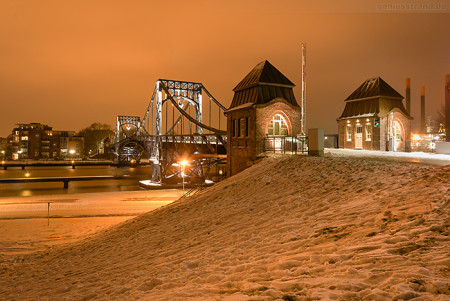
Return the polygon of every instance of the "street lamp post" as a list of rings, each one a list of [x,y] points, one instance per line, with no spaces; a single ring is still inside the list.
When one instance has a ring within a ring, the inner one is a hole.
[[[184,174],[185,176],[185,166],[186,166],[188,162],[185,160],[181,161],[180,163],[182,178],[183,192],[183,196],[185,192]]]

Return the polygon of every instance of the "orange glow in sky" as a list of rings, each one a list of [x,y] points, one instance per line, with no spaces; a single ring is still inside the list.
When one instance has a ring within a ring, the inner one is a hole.
[[[62,1],[0,0],[0,137],[7,137],[16,123],[41,122],[62,130],[79,130],[94,122],[113,124],[117,115],[144,116],[156,79],[164,78],[200,82],[226,107],[230,106],[235,85],[260,61],[267,59],[297,85],[294,93],[300,102],[301,56],[301,42],[307,42],[307,113],[308,127],[323,127],[327,134],[337,133],[336,119],[342,113],[345,98],[350,94],[367,78],[380,76],[401,94],[405,96],[405,78],[411,77],[413,129],[418,129],[420,118],[420,86],[426,86],[426,115],[435,115],[444,100],[444,75],[450,72],[449,1],[438,2],[447,5],[446,9],[404,11],[380,7],[380,1],[313,1],[288,0],[212,1],[208,0],[182,1]]]

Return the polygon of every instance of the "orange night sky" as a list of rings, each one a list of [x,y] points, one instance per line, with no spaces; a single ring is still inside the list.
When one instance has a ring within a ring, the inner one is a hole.
[[[426,115],[434,115],[444,101],[444,75],[450,72],[450,1],[435,1],[440,7],[433,9],[392,10],[383,8],[385,3],[426,3],[430,1],[316,1],[312,4],[300,0],[218,1],[112,1],[52,1],[0,0],[0,137],[6,137],[17,123],[41,122],[60,130],[78,130],[94,122],[114,124],[117,115],[144,115],[157,78],[163,78],[202,82],[213,95],[227,107],[231,104],[234,86],[260,61],[267,59],[296,84],[295,92],[298,102],[300,98],[301,41],[307,42],[307,68],[308,78],[307,111],[308,127],[323,127],[326,134],[338,133],[336,119],[342,113],[345,98],[367,78],[380,76],[404,96],[405,77],[411,77],[413,128],[417,130],[420,123],[420,86],[426,86]]]

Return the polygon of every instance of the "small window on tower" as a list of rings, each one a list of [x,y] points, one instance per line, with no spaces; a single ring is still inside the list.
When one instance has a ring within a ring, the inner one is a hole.
[[[245,136],[247,136],[248,138],[249,134],[249,119],[247,116],[245,119],[245,126],[246,124],[245,129],[246,129],[245,132]]]

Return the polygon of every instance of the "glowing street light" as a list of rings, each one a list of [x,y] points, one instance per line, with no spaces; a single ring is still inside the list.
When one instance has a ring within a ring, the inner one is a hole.
[[[30,177],[30,173],[28,171],[26,174],[25,172],[25,177],[28,178]]]
[[[182,180],[183,186],[183,196],[185,192],[184,178],[185,174],[185,166],[189,163],[185,160],[184,160],[180,162],[179,162],[181,169]]]

